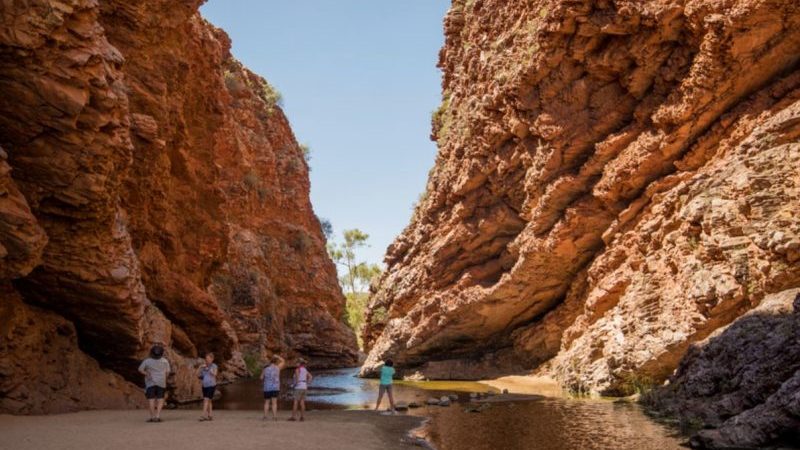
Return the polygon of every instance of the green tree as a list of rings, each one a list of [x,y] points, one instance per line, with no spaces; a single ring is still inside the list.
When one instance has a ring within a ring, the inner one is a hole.
[[[381,274],[382,270],[377,264],[369,264],[358,259],[357,251],[368,246],[369,235],[357,229],[343,231],[343,242],[329,242],[328,251],[332,259],[336,263],[339,274],[339,281],[344,291],[347,299],[347,320],[349,324],[359,336],[359,345],[361,345],[360,332],[364,322],[364,315],[369,295],[368,291],[371,283]]]
[[[326,241],[330,241],[332,238],[334,233],[334,229],[332,223],[327,219],[318,217],[323,233],[325,237]]]

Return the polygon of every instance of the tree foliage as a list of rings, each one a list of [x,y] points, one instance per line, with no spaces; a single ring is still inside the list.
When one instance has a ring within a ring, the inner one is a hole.
[[[323,218],[318,217],[323,233],[326,239],[326,241],[330,241],[333,237],[334,233],[334,229],[332,224],[329,219]]]
[[[357,255],[358,250],[368,246],[369,235],[357,229],[344,230],[342,235],[343,241],[339,242],[329,242],[328,251],[332,259],[337,265],[340,284],[345,292],[347,299],[347,320],[350,326],[359,334],[363,326],[365,312],[369,296],[369,288],[372,282],[378,278],[382,271],[379,265],[360,261]]]
[[[375,264],[369,264],[363,261],[359,262],[356,254],[357,250],[368,246],[369,235],[357,229],[352,229],[343,231],[343,242],[333,242],[329,243],[328,248],[329,254],[338,267],[342,269],[340,272],[340,282],[343,288],[347,293],[352,294],[363,293],[368,292],[370,284],[375,277],[380,274],[381,270],[379,266]]]

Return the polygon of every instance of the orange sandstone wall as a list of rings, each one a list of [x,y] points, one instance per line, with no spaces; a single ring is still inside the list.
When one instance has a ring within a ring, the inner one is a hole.
[[[568,388],[616,395],[629,393],[644,381],[658,383],[669,378],[689,349],[758,305],[766,298],[800,287],[800,4],[790,0],[568,0],[455,0],[444,24],[446,42],[439,61],[443,72],[443,105],[433,116],[433,135],[440,149],[423,198],[407,228],[387,250],[387,269],[371,300],[364,340],[370,352],[362,373],[371,374],[384,358],[391,357],[407,372],[433,378],[479,378],[514,373],[552,374]]]
[[[70,395],[71,401],[42,406],[42,400],[62,395],[63,385],[53,385],[50,370],[73,376],[82,366],[61,360],[33,375],[39,381],[23,393],[18,387],[34,359],[23,354],[37,335],[54,330],[69,361],[87,360],[98,367],[85,374],[84,384],[106,385],[111,378],[125,394],[134,388],[122,379],[139,383],[136,364],[153,342],[164,342],[177,373],[173,381],[175,397],[181,401],[196,396],[193,361],[201,352],[214,351],[222,361],[226,379],[244,373],[243,354],[259,359],[273,352],[306,357],[317,367],[352,365],[357,361],[355,338],[343,321],[344,300],[336,280],[335,267],[326,255],[323,234],[309,202],[308,169],[289,125],[266,82],[231,58],[228,36],[202,19],[197,11],[201,1],[34,0],[7,4],[0,11],[0,252],[0,275],[4,288],[0,304],[16,313],[0,317],[0,330],[10,330],[0,350],[0,410],[15,412],[53,412],[80,408],[114,406],[94,396]],[[137,403],[123,395],[115,406]]]

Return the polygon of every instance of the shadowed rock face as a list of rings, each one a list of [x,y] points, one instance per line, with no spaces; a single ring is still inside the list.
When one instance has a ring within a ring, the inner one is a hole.
[[[795,1],[558,1],[456,0],[445,21],[446,44],[441,53],[444,103],[433,119],[433,135],[440,149],[424,195],[408,227],[387,250],[387,269],[371,299],[364,339],[370,353],[362,373],[369,374],[388,356],[400,366],[433,378],[476,378],[516,372],[551,374],[572,389],[624,395],[643,382],[661,382],[676,368],[689,347],[761,303],[766,295],[800,286],[800,71],[800,6]]]
[[[0,14],[0,163],[0,279],[12,283],[0,300],[21,297],[25,303],[37,306],[25,313],[35,318],[46,309],[48,317],[27,328],[28,339],[40,329],[74,323],[75,336],[63,341],[77,354],[86,353],[107,369],[138,383],[137,363],[153,342],[164,342],[177,372],[174,382],[177,399],[189,399],[200,390],[192,373],[195,358],[202,352],[215,351],[229,378],[244,371],[243,354],[261,358],[271,351],[308,358],[318,368],[356,363],[355,337],[342,321],[344,301],[308,198],[308,169],[288,123],[266,81],[247,70],[230,56],[228,36],[203,20],[196,11],[201,1],[36,0],[5,5]],[[48,412],[47,406],[31,407],[23,395],[2,408],[9,411]],[[50,411],[107,405],[92,397],[70,404],[56,402]],[[16,364],[3,366],[3,380],[19,380],[25,372]],[[26,324],[13,323],[16,337],[26,334]],[[23,362],[22,355],[3,355]],[[4,353],[20,348],[11,344]]]
[[[793,289],[765,297],[761,304],[726,327],[720,329],[698,345],[692,347],[670,380],[670,384],[647,394],[650,405],[673,415],[715,428],[701,431],[691,439],[691,446],[701,448],[752,448],[779,441],[798,443],[800,438],[800,337],[800,290]]]

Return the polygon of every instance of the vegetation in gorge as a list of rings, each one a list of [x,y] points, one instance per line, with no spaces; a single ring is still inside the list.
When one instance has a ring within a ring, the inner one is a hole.
[[[364,325],[365,312],[369,296],[369,286],[381,273],[381,268],[376,264],[369,264],[358,259],[357,250],[368,246],[369,235],[358,229],[350,229],[343,232],[341,242],[330,241],[328,245],[328,251],[331,257],[336,264],[340,274],[339,280],[347,298],[346,313],[346,320],[359,337],[359,344],[361,348],[360,332]],[[332,227],[329,234],[332,235]]]

